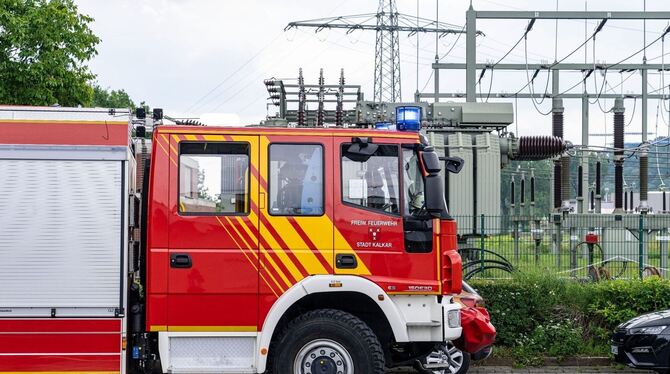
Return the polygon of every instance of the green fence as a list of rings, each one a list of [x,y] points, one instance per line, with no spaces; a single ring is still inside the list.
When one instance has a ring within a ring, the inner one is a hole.
[[[457,216],[459,237],[459,245],[464,267],[464,278],[486,278],[490,279],[510,277],[511,271],[538,271],[549,272],[578,280],[593,281],[604,279],[628,279],[641,278],[652,275],[670,276],[668,269],[668,245],[670,241],[670,215],[666,214],[553,214],[542,216]]]

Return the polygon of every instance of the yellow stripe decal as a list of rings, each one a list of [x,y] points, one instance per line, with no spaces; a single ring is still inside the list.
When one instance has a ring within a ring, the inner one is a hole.
[[[167,136],[163,135],[166,142],[168,142],[170,148],[175,155],[179,154],[178,153],[177,149],[174,146],[169,140]],[[173,135],[174,138],[177,143],[180,141],[179,137],[175,135]]]
[[[167,326],[165,325],[153,325],[150,327],[150,331],[152,332],[163,331],[167,331]]]
[[[263,213],[268,222],[273,225],[276,231],[281,234],[281,238],[289,249],[283,250],[279,246],[275,247],[277,251],[287,252],[288,251],[292,252],[302,266],[306,269],[309,274],[323,274],[327,272],[326,270],[306,244],[285,217],[272,217],[267,214]]]
[[[264,256],[264,258],[271,266],[280,277],[283,281],[287,287],[282,287],[282,292],[286,289],[291,287],[293,284],[287,277],[270,255],[264,246],[259,246],[261,252]],[[281,263],[284,263],[283,259]]]
[[[390,138],[403,139],[414,138],[410,133],[404,134],[385,133],[381,131],[378,133],[370,133],[342,131],[307,132],[301,131],[265,131],[261,130],[257,132],[253,133],[246,131],[240,131],[225,129],[208,130],[198,129],[198,134],[217,134],[217,133],[229,135],[250,136],[260,135],[269,136],[335,136],[344,136],[348,137],[363,136],[367,137],[372,136],[379,138]],[[193,134],[194,130],[169,129],[168,132],[175,134]],[[204,135],[208,137],[212,135]]]
[[[224,141],[225,139],[223,135],[203,135],[204,139],[207,141]]]
[[[303,276],[288,255],[285,250],[284,251],[271,233],[270,233],[265,224],[261,223],[261,232],[266,242],[270,247],[266,249],[273,252],[276,256],[282,263],[296,281],[299,281],[303,279]],[[289,282],[289,286],[293,286],[293,283]],[[268,253],[268,257],[272,262],[272,260]]]
[[[157,142],[156,142],[161,149],[168,155],[170,161],[176,166],[178,166],[177,162],[173,159],[170,153],[165,147],[158,139]]]
[[[333,253],[332,249],[333,241],[333,235],[334,225],[328,216],[324,214],[323,216],[317,217],[293,217],[307,235],[321,255],[332,268],[333,266]],[[327,231],[329,235],[320,235],[319,233],[323,232],[324,227],[331,228]]]

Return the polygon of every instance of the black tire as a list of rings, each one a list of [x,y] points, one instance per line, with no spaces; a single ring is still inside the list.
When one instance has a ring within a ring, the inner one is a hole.
[[[367,324],[353,315],[339,310],[329,309],[321,309],[308,312],[296,318],[287,325],[278,341],[273,344],[271,368],[273,374],[293,374],[297,372],[295,367],[304,368],[306,364],[310,367],[318,365],[327,369],[325,373],[341,371],[345,374],[384,374],[385,362],[382,346],[377,337]],[[351,367],[345,367],[348,360]],[[333,344],[324,348],[324,344]]]

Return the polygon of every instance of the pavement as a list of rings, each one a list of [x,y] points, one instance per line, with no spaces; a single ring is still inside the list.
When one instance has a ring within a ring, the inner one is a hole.
[[[606,367],[598,366],[594,367],[586,366],[552,366],[542,367],[520,368],[514,368],[506,366],[475,366],[470,368],[467,374],[495,373],[493,374],[504,373],[516,374],[519,373],[533,374],[546,373],[589,373],[612,374],[649,374],[655,372],[646,370],[637,370],[621,367]],[[395,369],[388,372],[390,374],[414,374],[417,372],[410,369]]]
[[[553,367],[544,367],[522,368],[516,369],[511,367],[491,366],[481,366],[479,367],[472,367],[468,372],[468,374],[483,373],[560,373],[588,373],[635,374],[641,374],[654,373],[653,371],[643,370],[636,370],[628,368],[614,367],[571,367],[567,366]]]

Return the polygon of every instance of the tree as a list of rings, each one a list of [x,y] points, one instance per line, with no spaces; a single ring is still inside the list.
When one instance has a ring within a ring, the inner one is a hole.
[[[91,104],[93,89],[90,84],[94,76],[85,63],[97,54],[96,47],[100,40],[88,27],[94,18],[78,13],[77,7],[72,0],[0,0],[0,103],[6,104],[75,106]]]
[[[92,107],[115,108],[130,108],[134,110],[137,107],[128,94],[123,89],[117,90],[111,90],[105,89],[97,85],[93,85],[93,96],[91,105]]]

